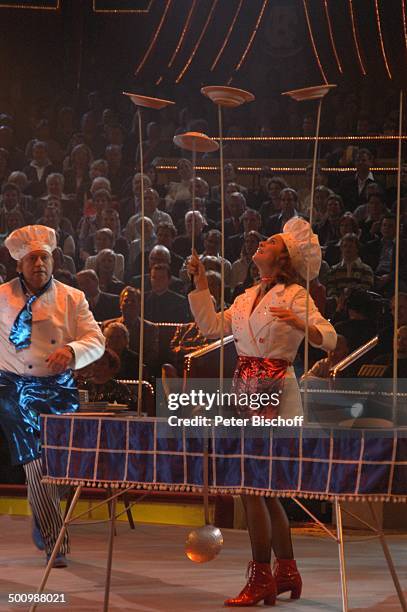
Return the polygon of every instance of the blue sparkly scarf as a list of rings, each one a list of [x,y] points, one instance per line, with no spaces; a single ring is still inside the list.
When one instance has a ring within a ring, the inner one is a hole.
[[[29,347],[31,343],[32,321],[32,303],[36,300],[48,290],[51,284],[53,278],[52,276],[39,293],[30,296],[28,290],[24,282],[22,274],[20,274],[19,277],[22,289],[24,293],[28,298],[25,305],[18,314],[13,324],[9,337],[10,342],[14,344],[17,350],[20,350]]]

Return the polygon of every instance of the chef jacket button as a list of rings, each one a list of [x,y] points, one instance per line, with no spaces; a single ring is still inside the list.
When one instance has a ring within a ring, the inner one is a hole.
[[[28,365],[28,368],[31,369],[32,369],[33,366],[32,365]]]
[[[264,343],[264,338],[260,338],[259,341],[259,343]]]
[[[55,338],[54,340],[53,338],[51,341],[51,344],[55,344],[56,342]]]

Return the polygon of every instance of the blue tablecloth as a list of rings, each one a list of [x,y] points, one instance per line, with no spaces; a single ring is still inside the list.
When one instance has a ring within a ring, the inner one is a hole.
[[[407,501],[407,429],[350,429],[303,427],[304,428],[270,429],[262,438],[254,438],[243,427],[235,437],[221,437],[213,430],[209,442],[209,489],[212,494],[250,494],[306,497],[332,500],[337,497],[341,499],[379,501]],[[117,487],[133,485],[140,489],[201,492],[203,483],[203,452],[204,442],[202,430],[197,430],[193,438],[186,428],[177,429],[177,435],[166,423],[154,418],[140,418],[72,415],[68,416],[42,415],[42,456],[45,481],[76,485]]]

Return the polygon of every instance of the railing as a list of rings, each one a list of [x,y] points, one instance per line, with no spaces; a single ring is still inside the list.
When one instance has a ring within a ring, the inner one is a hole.
[[[335,379],[338,374],[347,368],[372,349],[377,346],[379,338],[380,337],[376,336],[360,347],[359,347],[349,355],[335,365],[335,366],[330,372],[330,378]]]

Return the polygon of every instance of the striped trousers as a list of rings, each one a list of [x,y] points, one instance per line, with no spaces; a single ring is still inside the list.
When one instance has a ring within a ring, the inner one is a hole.
[[[47,484],[40,482],[43,476],[41,458],[23,465],[26,474],[27,484],[28,500],[31,507],[32,513],[42,535],[45,545],[45,550],[47,554],[51,554],[63,524],[63,522],[60,505],[60,487],[53,484]],[[69,552],[69,539],[68,532],[66,532],[60,548],[60,553],[65,554]]]

